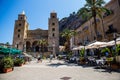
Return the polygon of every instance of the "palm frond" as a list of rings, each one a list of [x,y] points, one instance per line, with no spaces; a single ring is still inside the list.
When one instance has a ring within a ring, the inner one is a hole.
[[[105,3],[105,1],[103,0],[96,0],[96,4],[94,4],[100,7],[104,5]]]

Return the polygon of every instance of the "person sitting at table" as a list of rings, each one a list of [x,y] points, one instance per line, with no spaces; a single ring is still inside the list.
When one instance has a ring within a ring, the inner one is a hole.
[[[109,53],[107,52],[105,52],[106,57],[110,56],[109,55]]]

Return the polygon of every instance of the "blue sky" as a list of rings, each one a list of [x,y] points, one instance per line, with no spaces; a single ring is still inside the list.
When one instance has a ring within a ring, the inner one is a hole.
[[[75,11],[76,13],[79,8],[83,7],[84,3],[85,5],[85,0],[0,0],[0,43],[4,43],[9,42],[11,44],[12,44],[14,29],[14,24],[16,19],[17,21],[18,15],[19,14],[24,10],[27,17],[27,20],[29,24],[29,29],[35,29],[37,28],[48,29],[48,19],[50,15],[50,12],[54,11],[57,12],[59,20],[64,17],[70,16],[69,15],[69,14]],[[105,0],[107,2],[111,0]]]

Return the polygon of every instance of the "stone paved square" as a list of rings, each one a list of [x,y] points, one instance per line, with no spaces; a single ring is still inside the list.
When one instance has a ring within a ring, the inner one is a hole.
[[[92,67],[86,67],[78,66],[74,64],[68,64],[63,62],[65,61],[54,60],[50,63],[49,64],[49,60],[43,60],[43,62],[41,63],[37,63],[37,61],[35,60],[33,61],[32,62],[22,66],[23,67],[15,67],[14,71],[7,73],[2,74],[1,72],[0,76],[0,80],[120,80],[120,73],[118,72],[110,72],[112,73],[107,72],[103,69],[95,69]]]

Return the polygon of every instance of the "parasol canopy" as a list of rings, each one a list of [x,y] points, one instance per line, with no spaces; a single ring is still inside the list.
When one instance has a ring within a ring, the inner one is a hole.
[[[96,41],[86,46],[86,49],[89,49],[98,48],[104,45],[107,45],[107,42],[104,42]]]
[[[1,46],[0,47],[0,54],[8,55],[9,54],[13,54],[11,55],[17,54],[21,54],[22,52],[23,51],[13,48],[8,48]]]

